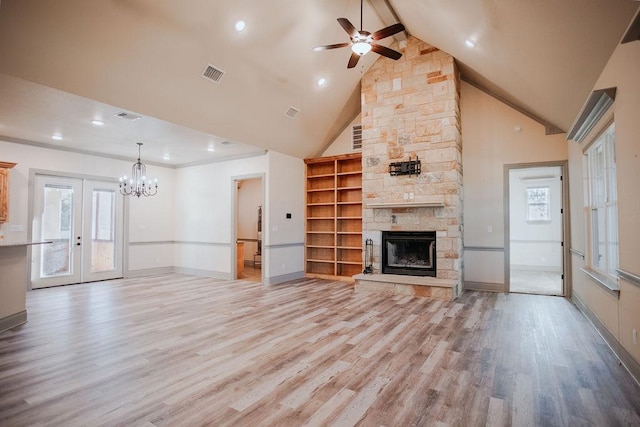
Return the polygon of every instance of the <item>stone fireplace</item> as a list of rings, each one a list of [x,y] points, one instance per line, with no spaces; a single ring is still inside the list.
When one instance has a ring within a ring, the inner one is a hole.
[[[459,99],[459,76],[453,56],[410,36],[400,60],[379,59],[362,78],[363,175],[363,240],[372,239],[374,243],[373,275],[356,276],[356,289],[361,289],[364,285],[374,283],[373,290],[453,299],[460,294],[462,283],[462,146]],[[431,276],[404,273],[400,276],[383,271],[382,262],[386,250],[383,246],[383,231],[410,233],[433,233],[437,241]],[[420,174],[391,174],[388,166],[392,163],[420,159]],[[398,291],[401,283],[412,288]]]

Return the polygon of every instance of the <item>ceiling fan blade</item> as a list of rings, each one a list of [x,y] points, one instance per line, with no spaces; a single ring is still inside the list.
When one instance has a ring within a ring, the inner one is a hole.
[[[387,37],[391,36],[405,30],[404,24],[397,23],[377,31],[372,34],[373,41],[383,39]]]
[[[359,60],[360,59],[360,55],[354,52],[352,52],[352,53],[347,66],[348,69],[353,68],[355,67]]]
[[[389,58],[394,60],[398,60],[402,55],[401,53],[394,50],[381,45],[376,44],[372,44],[372,51]]]
[[[344,30],[348,33],[351,38],[356,38],[359,34],[357,30],[348,19],[344,18],[338,18],[337,20]]]
[[[341,43],[314,47],[314,51],[321,51],[339,48],[346,47],[350,45],[352,43],[350,43],[344,42],[346,43]]]

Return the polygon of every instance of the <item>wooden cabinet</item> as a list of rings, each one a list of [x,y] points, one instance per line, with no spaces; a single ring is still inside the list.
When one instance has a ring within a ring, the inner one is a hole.
[[[0,223],[8,222],[9,210],[9,173],[10,169],[16,165],[15,163],[3,162],[0,161]]]
[[[363,269],[362,228],[362,174],[361,153],[311,159],[306,159],[306,223],[305,260],[307,276],[314,277],[350,279],[353,275],[361,273]]]

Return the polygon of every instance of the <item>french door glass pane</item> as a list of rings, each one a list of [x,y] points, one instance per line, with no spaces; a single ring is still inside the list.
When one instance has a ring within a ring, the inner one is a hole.
[[[50,241],[54,243],[40,246],[42,251],[41,262],[41,277],[47,277],[69,275],[73,273],[73,268],[71,255],[72,245],[72,235],[74,192],[72,187],[46,184],[44,190],[44,208],[41,224],[42,228],[41,232],[42,240]]]
[[[91,233],[92,243],[92,253],[91,268],[92,272],[96,272],[111,271],[115,269],[115,252],[116,248],[115,235],[115,192],[111,190],[104,190],[94,190],[92,199],[93,209]]]

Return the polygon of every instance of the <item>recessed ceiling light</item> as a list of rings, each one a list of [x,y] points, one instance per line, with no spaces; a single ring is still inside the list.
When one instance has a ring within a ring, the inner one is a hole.
[[[169,154],[165,154],[163,157],[163,160],[170,160],[171,158]]]
[[[63,136],[62,136],[59,134],[54,134],[53,136],[52,134],[52,139],[57,140],[63,140]]]
[[[476,42],[472,39],[469,38],[465,39],[465,45],[470,48],[474,48],[476,46]]]
[[[246,24],[244,21],[240,20],[236,22],[234,27],[237,32],[241,32],[245,30],[246,28]]]
[[[215,152],[216,150],[214,145],[209,145],[207,149],[208,152]]]
[[[90,122],[94,125],[99,126],[103,126],[104,124],[104,122],[100,120],[96,119],[95,119]]]
[[[317,85],[322,87],[323,86],[326,84],[326,79],[324,78],[320,78],[319,80],[318,78]]]

